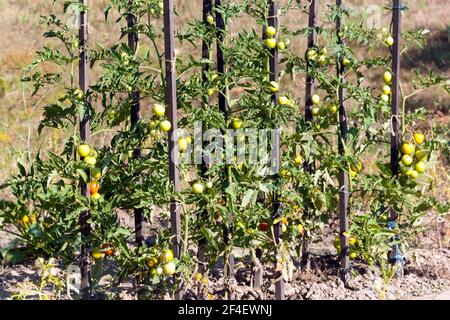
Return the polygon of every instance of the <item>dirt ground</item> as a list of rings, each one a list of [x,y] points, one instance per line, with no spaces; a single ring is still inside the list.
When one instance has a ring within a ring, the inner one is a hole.
[[[344,285],[337,273],[339,265],[335,249],[323,244],[331,241],[322,241],[311,246],[311,269],[307,272],[300,272],[298,267],[294,273],[292,281],[285,283],[286,296],[288,300],[409,300],[419,299],[444,300],[450,299],[450,248],[440,247],[426,234],[416,248],[411,249],[407,254],[403,277],[391,279],[384,293],[383,282],[378,269],[371,270],[368,266],[357,260],[353,264],[353,275],[348,287]],[[13,266],[3,266],[0,270],[0,300],[21,298],[38,299],[39,278],[34,260],[25,263]],[[252,265],[245,263],[247,257],[241,256],[236,264],[236,281],[233,287],[233,298],[240,300],[274,299],[274,292],[275,286],[270,278],[271,268],[266,268],[264,281],[261,290],[255,290],[252,286]],[[130,300],[137,299],[136,289],[131,280],[125,281],[113,290],[109,288],[109,279],[106,275],[100,282],[99,289],[102,293],[102,299],[115,299]],[[219,262],[216,268],[211,270],[204,297],[206,299],[226,299],[225,295],[222,266]],[[43,291],[49,299],[69,299],[65,286],[60,295],[56,295],[51,286],[47,286]],[[185,295],[185,299],[199,299],[196,286],[188,286]],[[64,283],[66,274],[62,266],[58,266],[52,269],[51,273],[60,277]],[[1,243],[5,242],[4,234],[0,234]],[[168,294],[160,299],[171,299]]]

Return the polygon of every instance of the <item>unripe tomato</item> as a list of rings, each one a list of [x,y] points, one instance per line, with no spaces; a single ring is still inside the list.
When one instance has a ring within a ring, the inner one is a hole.
[[[394,40],[393,37],[390,36],[385,39],[385,44],[390,47],[394,44]]]
[[[316,94],[315,94],[311,96],[311,101],[314,105],[318,105],[320,102],[320,96]]]
[[[280,175],[283,179],[284,178],[288,176],[288,172],[287,169],[283,168],[280,170]]]
[[[350,236],[349,239],[349,245],[353,245],[351,246],[355,245],[356,241],[357,243],[357,238],[354,236]]]
[[[101,197],[101,195],[97,192],[98,193],[91,194],[91,199],[95,201],[98,201]]]
[[[317,116],[320,114],[320,108],[316,106],[315,106],[311,108],[311,111],[312,115],[316,117]]]
[[[91,253],[92,259],[93,257],[95,261],[96,260],[100,259],[104,256],[104,252],[103,252],[100,250],[93,250]]]
[[[91,181],[89,186],[90,194],[92,195],[98,192],[100,188],[100,184],[98,182],[92,181]]]
[[[419,173],[423,173],[425,171],[426,167],[425,163],[423,161],[419,161],[415,166],[415,170]]]
[[[402,156],[401,161],[405,166],[407,166],[411,165],[413,161],[412,157],[406,154]]]
[[[353,260],[357,258],[357,252],[353,250],[350,250],[349,253],[349,257],[352,261]]]
[[[329,113],[334,114],[336,113],[338,109],[337,105],[333,104],[329,106],[328,109]]]
[[[98,157],[98,152],[93,148],[91,148],[89,155],[90,156],[96,158]]]
[[[318,63],[321,65],[325,65],[327,61],[327,59],[325,55],[320,55],[318,58]]]
[[[268,26],[266,29],[266,35],[270,37],[271,37],[275,36],[277,32],[276,28],[272,26]]]
[[[307,55],[307,59],[310,60],[315,60],[317,56],[317,54],[316,50],[312,49],[310,49],[309,51],[308,49]]]
[[[194,194],[202,194],[204,191],[204,187],[202,183],[196,182],[198,183],[194,183],[192,187],[192,190]]]
[[[91,156],[87,156],[84,158],[84,162],[88,165],[94,167],[97,162],[96,158]]]
[[[415,146],[413,144],[409,143],[403,143],[401,147],[401,152],[404,154],[413,155],[415,152]]]
[[[285,44],[287,48],[289,48],[291,44],[291,40],[288,38],[286,39],[285,40]]]
[[[164,5],[163,1],[159,1],[158,4],[159,9],[162,11],[164,9]]]
[[[426,159],[427,155],[428,157],[428,153],[427,151],[418,149],[415,153],[415,157],[420,161]]]
[[[382,94],[380,97],[381,101],[383,101],[387,103],[389,102],[389,96],[385,94]]]
[[[164,262],[168,263],[171,262],[174,258],[173,252],[169,249],[165,249],[159,258],[159,260],[162,264]]]
[[[169,132],[171,128],[172,127],[170,122],[167,120],[165,120],[160,123],[160,129],[164,132]]]
[[[232,127],[236,130],[242,128],[243,124],[243,121],[241,119],[237,118],[233,118],[232,121]]]
[[[346,67],[350,65],[351,63],[351,62],[348,58],[344,58],[342,61],[342,65]]]
[[[178,142],[179,151],[182,152],[186,150],[188,146],[188,143],[186,139],[184,138],[180,138],[179,137]]]
[[[333,246],[337,249],[338,248],[340,248],[340,238],[338,237],[337,236],[333,242]]]
[[[386,83],[390,83],[392,80],[392,73],[388,71],[387,71],[383,74],[383,78]]]
[[[278,92],[279,90],[279,84],[277,82],[273,81],[271,81],[270,84],[269,88],[272,93]]]
[[[84,158],[88,156],[91,150],[90,146],[85,144],[82,144],[78,146],[78,153],[80,157]]]
[[[155,257],[151,257],[146,259],[146,263],[149,268],[153,268],[154,267],[157,265],[158,261]]]
[[[276,47],[277,43],[276,39],[272,38],[269,38],[265,40],[265,43],[268,48],[273,49]]]
[[[279,41],[277,44],[278,49],[280,50],[284,50],[286,47],[285,42],[283,41]]]
[[[208,189],[212,189],[213,187],[213,183],[210,181],[209,180],[206,184],[206,188]]]
[[[209,88],[207,91],[207,95],[210,96],[211,96],[215,93],[215,89],[213,88]]]
[[[82,100],[84,96],[84,92],[80,89],[76,89],[74,92],[74,94],[76,98],[76,99],[81,101]]]
[[[382,90],[385,95],[389,95],[391,92],[391,87],[388,85],[384,85],[382,89]]]
[[[411,177],[414,179],[415,179],[419,176],[419,172],[418,172],[415,170],[411,170],[410,174],[408,175]]]
[[[160,104],[155,104],[153,110],[156,116],[161,117],[165,115],[166,110],[165,106],[164,106]]]
[[[174,274],[176,271],[176,267],[174,262],[170,262],[166,264],[165,264],[163,268],[164,274],[169,276]]]
[[[94,179],[98,180],[100,179],[102,175],[102,171],[101,168],[93,168],[95,169],[91,170],[91,177]]]
[[[354,172],[359,172],[363,169],[363,165],[361,161],[359,159],[357,166],[356,166],[352,164],[350,166],[351,170],[356,171]]]
[[[209,25],[213,25],[214,23],[214,17],[210,15],[208,15],[206,19],[206,20]]]
[[[278,99],[278,104],[281,105],[288,105],[289,103],[289,99],[285,96],[280,96]]]
[[[151,278],[152,277],[156,277],[158,275],[157,270],[156,268],[152,268],[150,271]]]
[[[413,136],[415,142],[420,145],[421,144],[424,142],[425,138],[425,136],[423,134],[419,133],[414,133]]]
[[[388,28],[384,27],[381,29],[381,32],[385,34],[389,33],[389,32]]]

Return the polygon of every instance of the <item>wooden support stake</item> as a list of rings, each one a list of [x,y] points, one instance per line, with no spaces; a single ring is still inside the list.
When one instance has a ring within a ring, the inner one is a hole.
[[[225,245],[231,246],[231,250],[226,250],[224,254],[224,263],[226,278],[224,279],[227,283],[226,288],[227,299],[233,299],[233,290],[230,288],[235,279],[234,260],[234,254],[232,250],[233,245],[233,220],[232,213],[229,211],[227,219],[227,224],[225,224],[223,229]],[[222,47],[224,41],[225,27],[225,22],[220,11],[216,11],[217,44],[217,67],[219,75],[224,75],[226,72],[226,68],[223,50]],[[218,94],[219,110],[221,110],[225,116],[226,120],[229,116],[229,108],[226,95],[227,93],[227,88],[225,83],[222,83]],[[221,0],[215,0],[215,7],[219,9],[222,5]],[[224,172],[228,179],[228,172]]]
[[[86,10],[82,10],[80,13],[79,38],[80,58],[79,65],[79,84],[80,88],[83,92],[84,102],[84,113],[82,118],[80,118],[80,141],[89,143],[90,139],[89,108],[89,101],[87,97],[88,87],[88,56],[87,52],[88,38],[88,19]],[[83,211],[80,215],[79,219],[82,241],[80,266],[81,280],[81,285],[80,289],[81,293],[81,298],[84,300],[88,300],[92,299],[91,267],[90,250],[91,252],[90,240],[91,228],[88,220],[90,216],[89,211]],[[81,194],[86,197],[89,197],[89,191],[86,183],[81,183]],[[79,0],[83,6],[88,6],[88,0]]]
[[[168,135],[169,141],[169,177],[175,192],[180,191],[180,184],[178,164],[178,159],[179,155],[178,151],[178,143],[176,135],[177,129],[177,102],[175,56],[173,14],[174,10],[173,5],[173,0],[164,0],[164,28],[165,50],[166,95],[166,101],[168,113],[168,118],[172,125]],[[170,209],[171,211],[171,222],[173,249],[175,257],[181,258],[181,222],[180,205],[175,199],[171,199]],[[183,295],[183,289],[179,286],[175,294],[175,299],[182,299]]]
[[[273,160],[276,165],[276,174],[275,178],[278,183],[280,179],[279,175],[280,163],[280,137],[281,133],[280,128],[275,128],[275,132],[273,136]],[[271,50],[271,55],[269,59],[269,67],[270,73],[269,80],[272,81],[278,82],[279,78],[279,67],[278,50],[277,47]],[[274,0],[270,0],[267,22],[268,26],[271,26],[278,30],[279,21],[277,5]],[[275,275],[277,279],[275,283],[275,298],[278,300],[285,300],[285,290],[284,281],[281,271],[277,271]],[[277,192],[274,192],[274,209],[273,220],[274,220],[280,217],[282,213],[282,204],[279,200]],[[280,222],[273,225],[276,245],[280,244],[282,236],[282,226]],[[272,102],[277,105],[278,93],[274,93],[272,96]],[[274,255],[278,256],[278,250],[276,250]]]
[[[393,27],[393,32],[394,43],[392,49],[392,71],[393,75],[392,84],[392,103],[391,108],[392,112],[391,125],[391,170],[393,176],[397,177],[399,173],[399,148],[401,141],[400,130],[399,107],[401,102],[400,89],[400,50],[401,28],[401,17],[400,0],[393,0],[393,19],[392,23]],[[402,265],[403,259],[398,245],[394,245],[392,249],[392,255],[390,258],[391,263],[398,265],[397,277],[402,275]],[[394,228],[398,218],[398,213],[391,209],[390,218],[390,227]]]
[[[308,25],[309,31],[307,49],[306,53],[311,49],[316,47],[317,43],[317,33],[315,28],[317,21],[317,9],[318,1],[314,0],[311,0],[309,10],[309,14]],[[307,70],[305,96],[305,121],[312,121],[313,117],[311,110],[312,104],[311,97],[314,92],[314,84],[315,78],[308,72],[311,66],[309,61],[307,58]],[[309,241],[305,238],[302,243],[302,247],[301,270],[305,271],[309,270],[310,266],[310,262]],[[314,164],[309,163],[305,163],[304,167],[306,172],[312,173]],[[304,208],[305,214],[307,215],[308,208]]]
[[[137,91],[133,91],[131,94],[132,103],[130,112],[131,124],[133,130],[142,118],[140,110],[140,93]],[[140,246],[144,243],[143,227],[142,225],[143,221],[143,212],[142,208],[134,208],[134,214],[135,228],[136,244]],[[133,30],[128,32],[128,45],[132,53],[135,54],[137,49],[138,41],[138,36],[137,32]],[[136,23],[136,18],[131,12],[127,16],[127,26],[130,31],[135,27]],[[140,148],[133,150],[133,158],[137,158],[141,157],[142,153]],[[133,0],[130,0],[129,3],[130,7],[133,3]]]
[[[349,219],[348,215],[349,209],[349,177],[347,172],[343,170],[340,170],[339,175],[339,205],[340,227],[341,256],[340,256],[342,272],[341,274],[343,282],[347,284],[350,276],[349,263],[349,243],[348,238],[343,234],[349,231]],[[340,56],[337,65],[337,76],[340,82],[338,95],[339,101],[339,155],[345,155],[345,146],[347,142],[347,137],[348,129],[346,108],[344,104],[345,96],[344,85],[346,81],[345,76],[345,68],[342,63],[344,57]],[[338,35],[338,40],[340,45],[344,45],[344,41],[339,35],[341,34],[342,26],[345,22],[344,16],[336,18],[336,31]],[[339,8],[343,8],[342,0],[336,0],[336,4]]]
[[[202,274],[202,279],[204,278],[206,270],[206,265],[205,248],[207,244],[207,241],[205,237],[202,237],[198,243],[197,257],[198,261],[198,273]],[[212,0],[203,0],[203,22],[206,26],[208,25],[207,18],[212,12]],[[211,43],[209,39],[203,38],[202,47],[202,58],[208,61],[211,57],[210,56]],[[203,86],[208,82],[207,74],[210,70],[210,64],[204,63],[202,66],[202,82]],[[204,289],[203,282],[201,279],[198,283],[198,297],[204,297]],[[202,155],[201,176],[204,177],[208,169],[207,162],[206,164]],[[209,102],[209,98],[204,98],[202,107],[208,107]],[[204,210],[201,215],[201,218],[204,218],[208,216],[207,210]],[[203,141],[202,142],[202,146],[204,146]]]

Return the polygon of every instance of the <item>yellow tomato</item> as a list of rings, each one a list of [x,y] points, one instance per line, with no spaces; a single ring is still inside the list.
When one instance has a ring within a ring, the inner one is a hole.
[[[407,166],[411,165],[413,161],[412,157],[406,154],[402,156],[401,160],[404,165]]]
[[[314,105],[318,105],[320,102],[320,96],[316,94],[315,94],[311,96],[311,101]]]
[[[91,252],[91,256],[96,260],[100,259],[104,256],[104,252],[103,252],[99,250],[94,250]]]
[[[403,143],[401,147],[401,152],[404,154],[413,155],[415,152],[415,146],[413,144],[409,143]]]
[[[84,162],[88,165],[91,166],[95,166],[95,165],[97,162],[96,158],[91,156],[87,156],[84,158]]]
[[[272,36],[276,35],[277,31],[275,27],[271,26],[268,26],[266,29],[266,35],[270,37],[274,37]]]
[[[265,43],[268,48],[272,49],[276,47],[277,43],[276,39],[272,38],[269,38],[265,40]]]
[[[165,115],[166,110],[165,106],[164,106],[160,104],[155,104],[153,110],[156,116],[161,117]]]
[[[174,262],[168,262],[170,263],[165,264],[163,268],[164,274],[169,276],[172,275],[176,272],[176,267]]]
[[[171,262],[174,258],[173,252],[169,249],[166,249],[159,258],[160,263],[161,262],[165,262],[167,263]]]
[[[89,145],[83,144],[82,144],[78,146],[78,152],[79,156],[83,158],[88,156],[89,155],[91,150]]]
[[[420,145],[421,144],[424,142],[425,138],[425,136],[423,134],[419,133],[414,133],[413,136],[415,142]]]
[[[419,173],[423,173],[425,171],[426,167],[425,163],[423,161],[419,161],[415,166],[415,170]]]
[[[158,260],[156,258],[152,257],[147,259],[146,258],[146,263],[149,268],[152,268],[156,266],[158,262]]]
[[[165,120],[160,123],[160,129],[165,132],[166,132],[170,131],[171,127],[172,127],[170,122],[167,120]]]

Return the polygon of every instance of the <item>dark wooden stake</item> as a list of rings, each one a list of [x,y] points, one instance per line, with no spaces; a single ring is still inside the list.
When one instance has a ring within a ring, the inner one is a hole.
[[[348,173],[342,169],[339,173],[339,185],[340,189],[339,194],[340,235],[341,251],[340,257],[342,272],[341,274],[343,282],[347,284],[350,276],[349,261],[349,244],[348,237],[343,234],[349,231],[349,219],[348,215],[349,207],[349,180]],[[347,139],[347,135],[348,129],[346,109],[344,103],[345,98],[344,85],[346,80],[344,75],[345,73],[345,68],[342,63],[344,57],[340,56],[337,65],[337,75],[340,80],[338,96],[339,100],[339,154],[344,156]],[[340,36],[342,25],[346,22],[343,16],[336,19],[336,31],[338,35],[338,41],[340,45],[344,45],[344,41]],[[342,0],[337,0],[336,3],[339,8],[343,8]]]
[[[281,136],[280,128],[276,128],[275,131],[273,145],[273,160],[276,165],[276,173],[275,178],[277,181],[277,185],[280,180],[279,174],[280,164],[280,134]],[[272,81],[278,82],[279,78],[279,67],[278,50],[277,47],[271,50],[271,55],[269,58],[269,67],[270,73],[269,80]],[[276,2],[272,0],[270,0],[267,21],[268,26],[272,26],[278,30],[279,21],[278,20],[278,10]],[[275,298],[278,300],[285,300],[285,289],[284,280],[282,277],[282,271],[280,270],[275,273],[277,279],[275,283]],[[274,198],[274,209],[273,220],[274,220],[280,217],[282,213],[282,204],[279,200],[278,194],[275,192],[273,196]],[[280,222],[273,225],[276,245],[280,244],[282,236],[282,226]],[[271,95],[273,103],[276,104],[278,97],[278,92]],[[274,255],[278,256],[278,250],[276,250]]]
[[[204,278],[206,270],[206,264],[205,249],[207,242],[206,238],[202,237],[198,243],[197,257],[198,261],[198,272],[202,275],[202,279]],[[203,0],[203,22],[206,26],[208,25],[207,18],[212,12],[212,0]],[[202,58],[208,60],[211,58],[210,55],[211,43],[209,39],[203,38],[202,47]],[[202,81],[203,85],[208,82],[207,74],[210,70],[210,66],[209,62],[202,65]],[[201,176],[204,177],[209,167],[202,156],[201,172]],[[203,281],[200,280],[198,283],[198,293],[199,297],[204,297],[204,290]],[[203,98],[203,107],[208,107],[209,102],[209,98]],[[208,216],[207,210],[204,210],[201,215],[201,219]],[[202,143],[203,146],[203,140]]]
[[[224,262],[226,278],[225,277],[226,285],[226,291],[228,299],[233,299],[234,291],[231,285],[235,281],[234,255],[232,246],[233,242],[233,219],[231,210],[228,214],[228,220],[223,230],[225,244],[231,246],[231,250],[227,250],[224,254]],[[226,68],[223,50],[222,49],[225,31],[225,22],[220,11],[216,11],[217,44],[217,67],[219,75],[224,75],[226,72]],[[218,96],[219,110],[221,110],[225,116],[226,120],[229,116],[229,108],[226,96],[227,88],[225,83],[222,83]],[[215,0],[215,7],[219,9],[222,5],[221,0]],[[228,177],[228,171],[224,174]]]
[[[133,130],[142,117],[140,111],[140,93],[137,91],[133,91],[131,94],[131,99],[132,103],[130,112],[131,124]],[[128,32],[128,45],[132,53],[135,54],[137,49],[138,41],[138,35],[133,29],[136,24],[136,18],[131,12],[127,16],[127,24],[128,30],[133,30]],[[134,211],[135,228],[136,240],[136,245],[141,246],[144,241],[143,228],[142,224],[143,222],[143,212],[142,208],[135,208]],[[141,157],[142,153],[140,148],[133,150],[133,158],[137,158]],[[133,0],[130,0],[129,3],[130,7],[133,4]]]
[[[399,148],[401,141],[400,131],[399,108],[401,102],[400,89],[399,85],[400,81],[400,50],[401,28],[401,17],[400,0],[393,0],[393,34],[394,42],[392,50],[392,70],[393,74],[392,87],[392,103],[391,107],[392,113],[391,123],[392,121],[391,136],[391,170],[393,176],[397,177],[399,173]],[[398,245],[394,245],[392,249],[392,255],[390,259],[391,263],[396,264],[399,266],[397,274],[398,276],[402,274],[402,270],[401,266],[403,261],[400,250]],[[398,213],[391,209],[389,227],[394,228],[398,218]]]
[[[79,66],[79,85],[84,94],[84,113],[82,118],[80,118],[80,137],[81,141],[89,143],[90,139],[89,110],[89,102],[87,97],[88,87],[88,56],[87,52],[88,38],[88,19],[86,10],[82,10],[80,13],[79,38],[80,57]],[[89,211],[85,211],[80,214],[79,221],[82,241],[80,267],[81,277],[81,298],[84,300],[88,300],[92,299],[91,266],[90,253],[91,249],[89,237],[92,230],[88,221],[90,215]],[[86,183],[81,183],[81,194],[86,197],[89,197],[89,191]],[[83,6],[88,6],[88,0],[79,0]]]
[[[173,14],[174,10],[173,5],[173,0],[164,0],[164,28],[165,50],[166,94],[166,103],[168,107],[168,117],[172,126],[168,134],[169,142],[169,177],[175,192],[180,191],[180,184],[178,164],[179,153],[178,152],[178,143],[176,135],[177,129],[177,102],[175,56]],[[175,199],[171,199],[170,209],[171,211],[171,224],[173,247],[174,257],[181,258],[181,222],[180,205]],[[175,294],[175,299],[180,300],[183,296],[183,289],[179,286]]]
[[[314,0],[311,0],[309,10],[309,16],[308,25],[309,31],[307,49],[307,53],[311,48],[315,48],[317,44],[317,33],[315,28],[317,21],[317,7],[318,1]],[[313,117],[311,110],[312,104],[311,97],[314,92],[314,84],[315,80],[313,76],[309,73],[310,66],[310,62],[307,58],[307,70],[305,96],[305,121],[312,121]],[[309,241],[305,238],[302,243],[301,271],[305,271],[309,270],[310,266],[310,262]],[[306,172],[312,173],[313,169],[313,164],[309,163],[305,163],[304,167]],[[305,214],[307,215],[308,208],[304,208]]]
[[[317,0],[311,0],[310,4],[308,25],[309,31],[307,48],[307,52],[312,48],[316,47],[317,41],[317,33],[315,29],[317,20]],[[305,107],[305,119],[310,122],[313,118],[311,110],[312,104],[311,97],[314,92],[314,83],[315,79],[308,71],[306,78],[306,82],[305,99],[306,102]],[[309,60],[307,60],[307,68],[309,72],[310,66]]]

